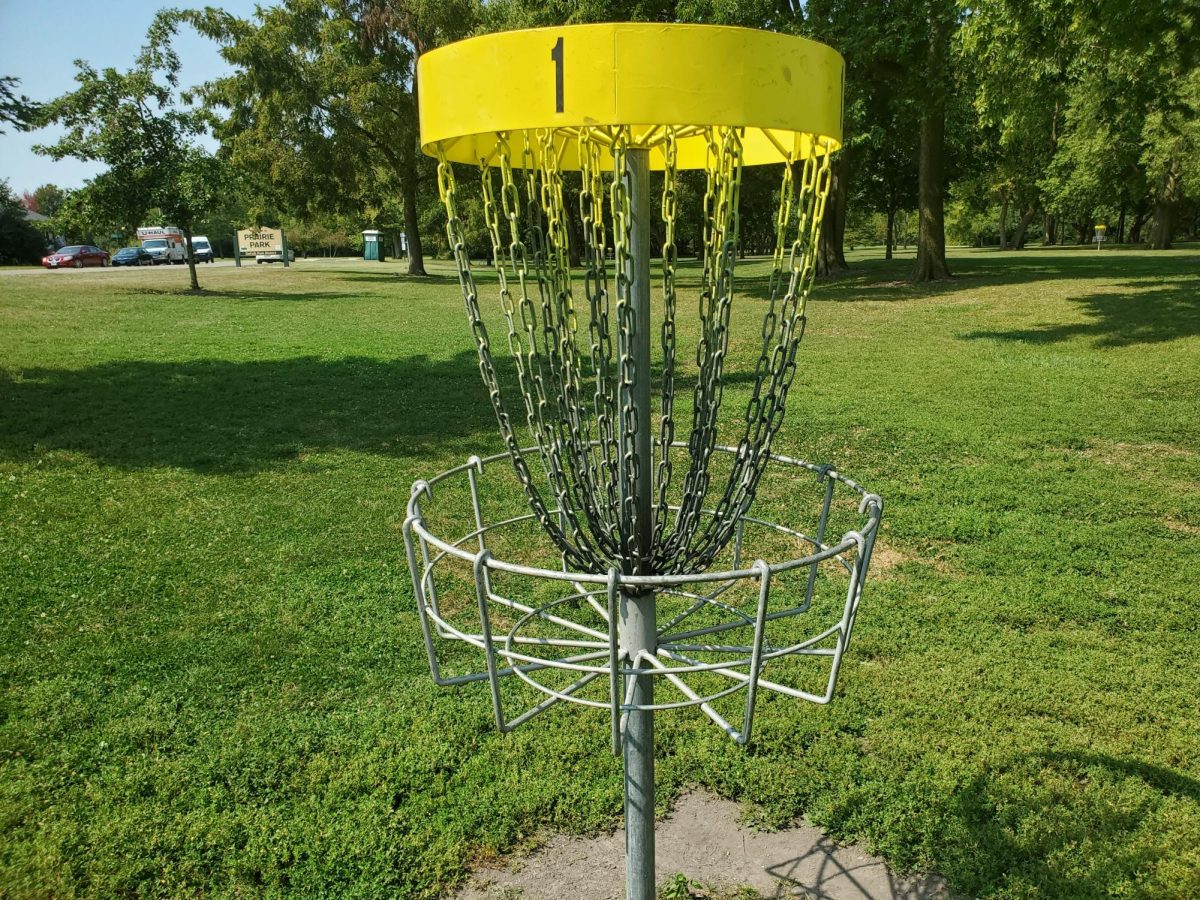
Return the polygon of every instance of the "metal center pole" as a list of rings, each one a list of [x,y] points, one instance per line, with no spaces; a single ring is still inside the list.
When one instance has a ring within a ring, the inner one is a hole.
[[[631,393],[637,470],[634,486],[636,541],[632,542],[643,556],[635,562],[634,571],[641,575],[652,544],[653,463],[651,445],[651,384],[650,253],[649,150],[628,149],[624,174],[629,197],[632,223],[626,274],[629,283],[633,330],[629,347],[634,363]],[[627,879],[627,900],[652,900],[655,896],[654,711],[631,711],[627,714],[623,740]],[[655,593],[626,591],[621,593],[618,633],[620,647],[627,661],[636,661],[642,652],[655,653],[656,647]],[[653,678],[649,675],[634,675],[630,697],[633,705],[653,704]]]

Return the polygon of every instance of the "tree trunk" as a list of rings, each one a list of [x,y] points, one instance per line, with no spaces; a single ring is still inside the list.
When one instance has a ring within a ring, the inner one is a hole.
[[[1156,200],[1153,224],[1151,233],[1150,248],[1156,250],[1171,250],[1174,230],[1174,203],[1170,201]]]
[[[584,241],[579,194],[575,191],[564,192],[564,211],[567,222],[568,244],[568,262],[571,268],[579,268],[581,264],[581,251]]]
[[[187,227],[179,226],[185,238],[186,259],[189,270],[190,284],[190,289],[194,291],[200,290],[195,262],[195,258],[192,243],[192,233]]]
[[[1007,225],[1009,206],[1009,200],[1007,194],[1002,200],[999,221],[999,243],[998,250],[1003,251],[1008,250],[1007,241]]]
[[[1162,179],[1160,189],[1155,199],[1154,214],[1154,222],[1151,234],[1151,249],[1160,250],[1171,249],[1175,225],[1176,199],[1179,176],[1177,165],[1172,161]]]
[[[1092,236],[1091,222],[1090,218],[1080,220],[1076,223],[1078,240],[1078,244],[1082,245],[1090,243]]]
[[[895,208],[890,207],[887,211],[887,225],[886,236],[885,259],[892,260],[895,241],[894,227],[896,212]]]
[[[393,248],[393,258],[398,260],[403,253],[403,249],[399,235],[397,232],[393,231],[391,236]]]
[[[1133,223],[1130,229],[1129,244],[1140,244],[1142,239],[1142,230],[1146,216],[1142,212],[1134,215]]]
[[[1124,244],[1125,224],[1127,205],[1126,201],[1122,201],[1119,213],[1118,223],[1115,241],[1118,244]]]
[[[934,0],[929,9],[926,81],[927,86],[920,122],[918,202],[919,223],[916,264],[912,280],[918,282],[941,280],[951,277],[946,258],[944,215],[944,171],[946,96],[944,83],[949,62],[949,39],[953,12]]]
[[[1057,223],[1054,215],[1046,214],[1044,221],[1044,233],[1043,246],[1053,246],[1057,244]]]
[[[1024,250],[1027,230],[1037,212],[1037,205],[1032,205],[1023,212],[1019,221],[1013,240],[1013,249]]]
[[[828,275],[849,269],[844,254],[844,241],[848,194],[848,181],[849,163],[847,151],[843,150],[831,167],[831,184],[819,241],[817,265],[817,274]]]
[[[912,281],[921,282],[946,279],[951,276],[946,260],[944,221],[943,168],[945,113],[943,102],[937,101],[935,109],[928,110],[921,118],[920,135],[918,200],[919,223],[916,265]]]
[[[416,195],[416,172],[406,172],[402,180],[402,189],[406,235],[408,250],[408,267],[407,274],[415,276],[425,276],[422,246],[420,237]],[[415,168],[415,161],[410,164]]]

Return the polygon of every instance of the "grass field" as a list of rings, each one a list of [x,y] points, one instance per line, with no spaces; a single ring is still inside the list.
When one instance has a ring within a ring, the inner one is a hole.
[[[486,689],[435,690],[426,672],[399,528],[411,482],[500,447],[450,268],[410,281],[394,265],[347,262],[202,270],[203,296],[186,295],[184,271],[0,273],[0,896],[433,896],[461,879],[472,861],[525,845],[543,828],[583,831],[613,826],[620,814],[620,763],[607,754],[605,716],[557,708],[507,737],[494,733]],[[660,727],[659,806],[695,783],[744,801],[748,820],[769,828],[802,813],[840,839],[862,840],[898,867],[938,870],[963,894],[1009,897],[1200,896],[1200,253],[958,252],[953,283],[918,289],[900,282],[910,263],[861,261],[848,277],[818,284],[780,451],[838,465],[886,499],[885,529],[835,704],[764,703],[752,747],[741,750],[697,713],[663,715]],[[752,366],[750,343],[735,344],[730,369]],[[760,309],[753,279],[742,309]],[[728,408],[750,389],[735,379]]]

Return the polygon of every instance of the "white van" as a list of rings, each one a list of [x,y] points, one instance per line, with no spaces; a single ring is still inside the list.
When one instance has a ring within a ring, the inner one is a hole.
[[[136,230],[143,249],[152,256],[154,264],[164,263],[179,264],[186,263],[186,247],[182,233],[174,226],[140,228]]]
[[[193,253],[197,262],[206,262],[211,263],[214,259],[214,251],[208,238],[202,235],[197,235],[192,238]]]

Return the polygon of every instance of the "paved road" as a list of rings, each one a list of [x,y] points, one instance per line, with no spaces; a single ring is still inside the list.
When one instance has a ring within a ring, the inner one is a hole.
[[[186,272],[187,266],[174,266],[110,267],[89,267],[81,269],[66,268],[53,270],[40,267],[34,268],[20,268],[0,267],[0,277],[49,277],[63,277],[64,272],[66,275],[88,273],[112,273],[128,271],[159,272],[169,269]],[[233,259],[222,259],[209,263],[198,264],[197,268],[200,273],[212,268],[236,266]],[[257,263],[244,261],[243,265],[254,267]],[[268,265],[281,266],[281,263],[272,263]],[[293,265],[303,261],[297,260]]]

